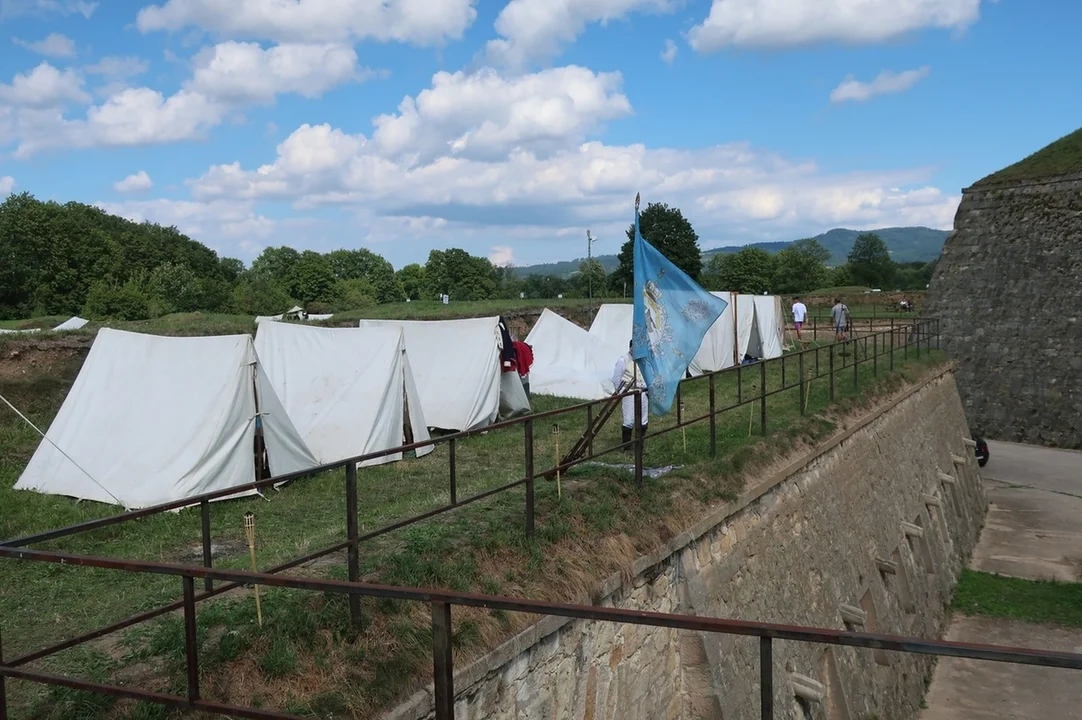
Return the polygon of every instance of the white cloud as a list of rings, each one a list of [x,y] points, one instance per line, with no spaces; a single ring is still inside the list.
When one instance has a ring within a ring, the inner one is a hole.
[[[224,35],[267,39],[279,42],[314,43],[343,43],[355,40],[397,41],[428,45],[451,39],[460,39],[476,16],[475,0],[312,0],[303,1],[289,0],[168,0],[162,4],[145,7],[137,15],[136,26],[143,33],[159,30],[173,31],[194,27]]]
[[[99,75],[111,79],[124,79],[145,73],[149,68],[149,62],[137,57],[108,56],[101,58],[98,62],[82,68],[88,74]]]
[[[33,108],[55,108],[71,102],[78,103],[89,103],[91,98],[82,88],[83,82],[81,77],[75,72],[71,70],[60,71],[47,62],[43,62],[28,73],[16,74],[11,84],[0,84],[0,100],[18,106]]]
[[[264,49],[257,43],[223,42],[200,53],[194,59],[194,74],[187,87],[208,97],[234,105],[271,102],[278,93],[297,93],[310,98],[319,96],[328,90],[357,77],[357,54],[351,47],[336,45],[307,45],[287,44]]]
[[[0,21],[22,16],[56,14],[66,15],[80,14],[89,19],[97,7],[99,3],[83,0],[0,0]]]
[[[688,33],[689,44],[698,52],[712,52],[731,46],[758,47],[790,47],[824,42],[869,43],[882,42],[922,28],[963,29],[978,21],[981,0],[714,0],[707,19]]]
[[[883,71],[870,82],[857,81],[852,74],[848,76],[831,92],[830,99],[832,103],[840,103],[848,101],[862,102],[878,95],[904,92],[930,74],[930,67],[925,66],[918,69],[908,70],[898,73]]]
[[[12,192],[16,184],[15,179],[11,176],[0,176],[0,197],[6,197]]]
[[[510,266],[515,264],[515,259],[512,247],[505,246],[495,246],[491,248],[488,258],[493,264],[499,267],[503,267]]]
[[[200,239],[220,251],[235,252],[238,247],[243,249],[243,243],[270,237],[275,230],[277,223],[255,212],[251,203],[225,201],[201,202],[154,199],[148,200],[113,202],[100,202],[95,204],[105,211],[137,222],[150,221],[168,226],[172,225],[191,237]]]
[[[443,155],[465,158],[485,158],[501,156],[516,148],[542,153],[574,145],[605,121],[631,114],[630,102],[620,91],[622,79],[619,73],[595,73],[583,67],[569,66],[511,78],[503,77],[490,68],[472,74],[440,72],[433,76],[432,87],[402,101],[396,114],[379,115],[374,121],[373,144],[383,156],[409,158],[411,162],[422,162]]]
[[[121,180],[113,184],[113,188],[118,192],[124,193],[145,191],[149,189],[154,185],[148,174],[141,169],[139,172],[128,176]]]
[[[563,46],[575,40],[591,22],[605,23],[620,19],[633,12],[660,12],[672,9],[676,0],[510,0],[497,17],[495,28],[500,37],[487,43],[488,58],[494,63],[523,67],[533,62],[549,60],[557,56]]]
[[[51,33],[40,41],[32,42],[13,37],[14,43],[31,51],[48,57],[61,58],[73,58],[76,54],[76,49],[74,41],[62,34],[56,33]]]
[[[672,64],[674,61],[678,53],[678,47],[674,41],[670,39],[666,39],[664,48],[660,55],[661,59],[668,64]]]

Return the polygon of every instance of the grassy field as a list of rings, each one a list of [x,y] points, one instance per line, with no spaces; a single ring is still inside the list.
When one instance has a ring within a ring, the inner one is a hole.
[[[1082,627],[1082,583],[1051,581],[1035,581],[964,569],[955,592],[953,609],[964,614],[989,616],[1029,622],[1054,624],[1069,627]]]
[[[718,457],[710,459],[707,423],[647,440],[646,461],[649,466],[680,465],[679,469],[636,490],[626,470],[595,465],[578,467],[564,478],[559,497],[555,483],[538,483],[536,538],[524,537],[524,493],[517,489],[394,532],[361,546],[362,574],[367,581],[590,602],[599,579],[622,568],[739,491],[745,474],[832,432],[839,416],[901,386],[944,360],[941,354],[898,352],[896,374],[887,377],[887,357],[880,358],[878,379],[870,362],[859,367],[861,393],[854,389],[851,354],[837,368],[837,402],[830,407],[826,378],[811,382],[806,417],[799,414],[797,388],[768,397],[768,437],[760,437],[758,402],[732,410],[717,418]],[[394,602],[365,602],[365,625],[359,633],[350,628],[343,599],[274,590],[264,595],[265,626],[256,626],[253,599],[246,592],[233,592],[198,607],[204,696],[312,716],[365,716],[399,697],[431,673],[428,609]],[[176,579],[5,560],[0,563],[0,612],[5,656],[12,657],[178,598],[181,586]],[[241,519],[249,509],[257,515],[259,567],[270,567],[340,541],[345,537],[344,474],[335,471],[300,481],[260,498],[216,503],[212,512],[217,567],[244,568],[249,564]],[[167,617],[44,660],[36,666],[98,680],[121,680],[152,689],[182,693],[184,643],[179,619]],[[116,513],[116,508],[11,490],[39,438],[5,408],[0,420],[0,537],[17,536]],[[448,449],[443,445],[428,456],[361,471],[358,477],[362,534],[448,502]],[[199,512],[184,510],[45,544],[46,549],[155,561],[200,563]],[[158,708],[10,681],[9,696],[16,718],[149,720],[169,716]],[[520,478],[524,472],[523,429],[519,426],[459,441],[456,456],[459,499]],[[42,427],[47,426],[77,372],[77,360],[28,379],[0,380],[0,390]],[[477,654],[530,621],[525,617],[479,611],[455,612],[456,663]],[[717,378],[717,407],[722,408],[760,392],[758,367]],[[558,453],[548,420],[533,429],[537,470],[553,465]],[[697,417],[709,411],[706,380],[685,383],[685,417]],[[562,451],[582,432],[586,415],[580,411],[558,418]],[[344,579],[344,557],[337,554],[302,571]],[[595,445],[599,449],[618,443],[618,422],[611,422]],[[566,406],[571,401],[535,396],[535,411]],[[651,419],[650,432],[674,427],[675,415]],[[775,362],[767,376],[768,391],[780,387],[781,369]],[[787,362],[787,382],[794,384],[797,368]]]

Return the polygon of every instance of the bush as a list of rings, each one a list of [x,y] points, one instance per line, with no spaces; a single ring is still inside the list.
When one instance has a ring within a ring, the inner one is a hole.
[[[141,320],[151,317],[150,298],[140,283],[135,280],[130,280],[121,285],[101,280],[92,283],[83,312],[88,319],[99,320],[111,319],[120,320]]]

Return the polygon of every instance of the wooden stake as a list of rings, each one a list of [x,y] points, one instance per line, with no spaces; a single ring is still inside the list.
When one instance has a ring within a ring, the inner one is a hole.
[[[555,439],[555,451],[557,472],[556,473],[556,477],[558,493],[558,499],[562,499],[561,473],[560,464],[561,458],[559,446],[559,425],[554,423],[552,431]]]
[[[244,528],[249,547],[251,566],[252,572],[258,572],[255,548],[255,520],[253,512],[247,512],[244,517]],[[256,604],[258,626],[263,627],[261,608],[260,587],[256,583],[253,588]]]

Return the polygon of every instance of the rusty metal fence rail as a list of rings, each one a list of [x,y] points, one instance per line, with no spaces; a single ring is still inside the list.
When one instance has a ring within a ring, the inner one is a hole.
[[[710,411],[702,417],[683,418],[679,387],[676,424],[645,436],[637,432],[631,441],[599,450],[591,446],[584,456],[537,473],[535,468],[533,423],[584,412],[588,427],[597,408],[614,399],[587,402],[396,448],[361,455],[305,471],[270,478],[248,484],[0,542],[0,558],[17,558],[184,576],[184,598],[4,662],[1,675],[129,697],[213,712],[224,712],[221,706],[196,699],[170,699],[134,690],[55,677],[20,669],[32,662],[180,609],[193,617],[195,604],[259,578],[259,584],[314,589],[318,583],[330,592],[346,592],[350,598],[350,614],[355,623],[360,619],[359,599],[364,594],[407,599],[460,598],[442,601],[448,614],[450,604],[480,604],[462,599],[482,597],[390,588],[360,584],[360,543],[515,488],[525,487],[524,530],[528,536],[535,532],[535,481],[626,449],[633,449],[635,482],[643,483],[643,447],[645,440],[699,423],[709,423],[709,455],[717,455],[717,416],[750,405],[759,405],[760,434],[767,435],[768,398],[797,388],[801,414],[806,410],[806,382],[827,377],[830,401],[835,399],[837,389],[852,366],[852,386],[859,391],[860,369],[870,364],[878,377],[881,357],[888,371],[894,369],[896,354],[919,356],[939,346],[938,320],[926,318],[903,324],[890,320],[889,329],[855,337],[847,342],[807,348],[769,360],[742,365],[684,380],[680,388],[695,383],[708,383]],[[212,568],[211,501],[336,469],[345,469],[346,539],[258,574],[222,571]],[[358,520],[357,465],[362,462],[443,443],[449,444],[448,504],[361,535]],[[173,566],[27,550],[30,546],[195,505],[200,509],[203,566]],[[458,498],[455,443],[482,432],[508,431],[516,427],[523,427],[524,477],[462,499]],[[347,553],[348,580],[343,584],[281,577],[281,582],[264,580],[344,549]],[[576,615],[596,609],[499,599],[495,607],[532,612],[524,607],[563,607],[576,609],[549,613],[622,622],[621,616]],[[736,378],[737,403],[718,408],[715,402],[718,378]],[[240,717],[289,717],[284,715],[232,708],[226,713]],[[744,375],[758,376],[758,394],[744,393]],[[769,390],[767,385],[768,370],[780,376],[780,384]],[[7,720],[3,688],[0,682],[0,720]],[[203,580],[202,593],[193,586],[196,578]],[[640,391],[630,391],[623,396],[638,396]],[[703,622],[699,617],[687,622]]]
[[[515,599],[508,597],[311,578],[92,557],[0,546],[0,557],[13,559],[176,576],[181,579],[185,636],[186,696],[172,695],[24,669],[31,656],[5,660],[0,636],[0,720],[9,720],[5,690],[7,677],[153,703],[180,709],[262,720],[300,720],[299,716],[205,700],[201,697],[195,580],[202,577],[237,586],[251,584],[328,593],[347,594],[352,598],[372,597],[429,603],[431,610],[433,681],[436,720],[454,720],[454,668],[452,646],[452,607],[459,606],[710,633],[759,637],[760,653],[760,704],[762,720],[774,720],[775,691],[773,649],[775,641],[792,641],[1050,667],[1082,670],[1082,654],[944,641],[819,628]]]

